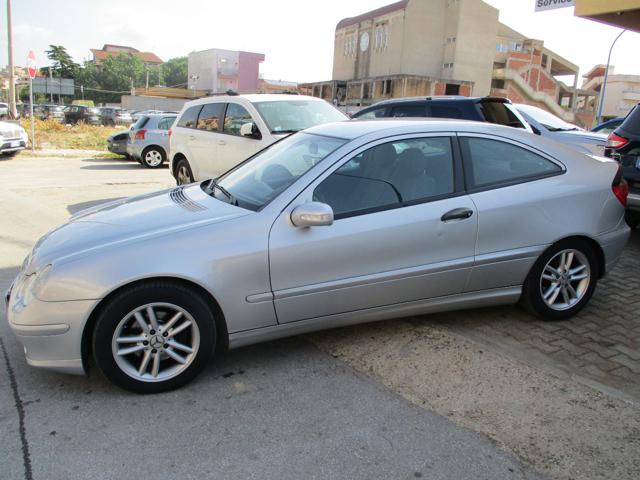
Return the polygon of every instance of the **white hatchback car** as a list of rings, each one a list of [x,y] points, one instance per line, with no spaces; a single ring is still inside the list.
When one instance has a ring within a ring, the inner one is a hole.
[[[349,118],[324,100],[308,96],[277,94],[253,94],[203,98],[186,103],[170,133],[170,170],[179,185],[219,176],[251,156],[287,135],[316,125],[344,120]]]

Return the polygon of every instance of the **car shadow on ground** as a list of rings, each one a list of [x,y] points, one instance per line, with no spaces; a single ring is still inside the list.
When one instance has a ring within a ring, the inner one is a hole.
[[[98,205],[122,199],[127,197],[115,197],[113,198],[107,198],[90,201],[67,205],[67,211],[72,215],[78,212],[92,207]]]

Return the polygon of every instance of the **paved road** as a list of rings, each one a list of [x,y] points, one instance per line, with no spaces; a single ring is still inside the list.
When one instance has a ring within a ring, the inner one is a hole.
[[[89,378],[65,376],[28,368],[20,348],[9,331],[4,313],[0,314],[0,433],[1,478],[13,479],[160,478],[361,478],[498,479],[539,478],[513,456],[503,452],[491,441],[425,409],[416,406],[301,339],[297,338],[235,351],[209,367],[199,379],[180,391],[154,396],[138,396],[115,389],[94,372]],[[94,202],[158,188],[171,184],[167,170],[151,171],[118,161],[20,157],[0,164],[0,289],[6,288],[25,254],[38,236],[65,219],[71,211]]]

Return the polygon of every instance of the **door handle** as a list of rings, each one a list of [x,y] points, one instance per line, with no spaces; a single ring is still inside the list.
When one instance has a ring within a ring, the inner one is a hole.
[[[460,208],[454,209],[444,214],[441,218],[441,222],[446,222],[454,220],[462,220],[470,218],[473,214],[472,210],[462,207],[464,208]]]
[[[226,145],[226,142],[223,140],[219,140],[218,143],[218,145],[222,146]]]

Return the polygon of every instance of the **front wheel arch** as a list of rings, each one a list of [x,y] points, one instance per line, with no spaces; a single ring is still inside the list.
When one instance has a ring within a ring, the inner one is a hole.
[[[99,301],[90,314],[84,326],[81,341],[81,352],[82,364],[86,374],[89,372],[89,364],[92,359],[92,338],[96,323],[102,310],[109,300],[123,291],[123,290],[144,284],[160,281],[170,282],[190,289],[197,293],[206,301],[214,315],[217,332],[217,343],[215,349],[216,355],[228,349],[228,330],[224,314],[218,302],[210,292],[200,285],[191,281],[174,277],[151,277],[124,284],[109,293]]]

